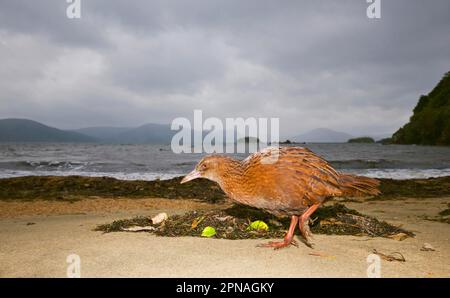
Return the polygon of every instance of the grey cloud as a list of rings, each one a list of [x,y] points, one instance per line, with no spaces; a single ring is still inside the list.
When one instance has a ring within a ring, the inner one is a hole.
[[[30,35],[40,35],[48,38],[61,47],[75,47],[79,46],[96,47],[100,49],[107,46],[107,42],[103,37],[102,32],[104,28],[102,24],[103,20],[92,16],[86,10],[86,16],[83,15],[83,21],[69,20],[66,15],[66,11],[68,4],[63,0],[41,0],[37,1],[27,0],[16,0],[12,1],[6,0],[1,2],[0,7],[0,28],[13,32]],[[82,1],[82,8],[87,3],[87,1]]]
[[[164,32],[147,42],[139,36],[128,36],[125,41],[126,46],[115,51],[106,56],[112,66],[111,75],[115,83],[125,86],[138,92],[158,93],[163,92],[193,94],[198,89],[198,85],[205,81],[220,78],[225,72],[227,53],[227,47],[221,41],[206,37],[199,31],[180,30]]]
[[[450,3],[446,0],[436,0],[431,3],[415,0],[382,1],[382,19],[369,21],[365,14],[367,4],[365,0],[329,1],[214,1],[204,0],[182,1],[138,1],[82,0],[82,20],[69,20],[65,17],[66,2],[55,0],[35,1],[15,0],[0,2],[0,56],[4,66],[0,71],[0,117],[27,117],[65,128],[98,125],[135,125],[146,122],[170,122],[175,116],[191,116],[194,108],[203,108],[205,115],[221,117],[248,117],[252,116],[279,117],[285,135],[295,134],[317,127],[329,127],[363,134],[392,132],[406,121],[420,94],[428,92],[449,69],[450,57],[449,19]]]

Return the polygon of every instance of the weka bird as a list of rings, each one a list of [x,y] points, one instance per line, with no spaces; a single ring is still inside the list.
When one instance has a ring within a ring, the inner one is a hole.
[[[228,197],[239,203],[262,209],[277,216],[291,216],[290,227],[282,242],[270,242],[263,247],[281,248],[291,245],[297,245],[293,237],[297,222],[300,230],[308,245],[309,228],[308,224],[309,218],[326,199],[338,196],[349,196],[376,195],[380,193],[378,189],[379,181],[374,179],[339,173],[326,161],[306,148],[296,147],[270,147],[253,154],[241,161],[224,156],[212,155],[203,158],[196,166],[194,170],[183,178],[181,184],[197,178],[205,178],[217,182]]]

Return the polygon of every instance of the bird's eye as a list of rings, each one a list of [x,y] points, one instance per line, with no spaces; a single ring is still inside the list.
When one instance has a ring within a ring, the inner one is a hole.
[[[201,167],[202,170],[204,170],[208,167],[207,166],[206,164],[202,164]]]

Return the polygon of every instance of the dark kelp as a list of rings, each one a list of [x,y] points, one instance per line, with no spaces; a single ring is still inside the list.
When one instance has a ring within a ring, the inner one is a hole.
[[[206,180],[201,180],[193,181],[188,184],[180,184],[181,177],[168,180],[143,181],[139,180],[130,181],[117,179],[108,177],[94,177],[72,176],[63,177],[57,176],[29,176],[23,177],[0,179],[0,200],[45,200],[74,201],[81,198],[100,197],[106,197],[147,198],[152,197],[174,199],[197,199],[213,203],[225,200],[225,195],[216,184]]]
[[[0,179],[0,200],[46,200],[73,201],[86,198],[110,197],[144,198],[155,197],[173,199],[197,199],[212,203],[225,201],[225,195],[217,184],[204,179],[196,180],[186,184],[180,184],[181,177],[166,180],[144,181],[127,181],[104,177],[93,177],[71,176],[66,177],[46,176],[30,176]],[[436,178],[400,180],[380,179],[381,183],[380,187],[382,194],[368,200],[381,200],[401,198],[434,197],[450,196],[450,176]]]
[[[170,216],[163,224],[156,226],[155,235],[172,237],[179,236],[189,236],[200,237],[202,230],[208,226],[214,227],[217,233],[214,238],[233,239],[278,238],[283,237],[290,222],[289,218],[280,219],[260,210],[240,205],[235,205],[227,209],[208,211],[193,211],[180,215]],[[316,234],[369,236],[374,237],[389,237],[402,232],[411,238],[415,235],[411,232],[378,220],[374,218],[360,213],[341,204],[335,204],[320,208],[315,214],[310,225],[312,232]],[[106,232],[117,232],[133,226],[146,226],[151,225],[151,221],[144,217],[135,217],[137,218],[115,221],[110,224],[99,225],[95,230]],[[261,220],[269,225],[268,231],[257,231],[249,229],[250,223],[256,220]]]
[[[425,216],[424,219],[432,221],[438,221],[436,222],[446,223],[450,224],[450,203],[446,205],[448,208],[443,210],[438,213],[438,215],[431,217],[429,216]]]

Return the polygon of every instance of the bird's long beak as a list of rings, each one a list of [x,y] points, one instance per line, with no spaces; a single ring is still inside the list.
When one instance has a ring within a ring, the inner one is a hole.
[[[182,184],[195,179],[201,177],[201,173],[194,169],[193,171],[188,174],[181,180],[180,184]]]

